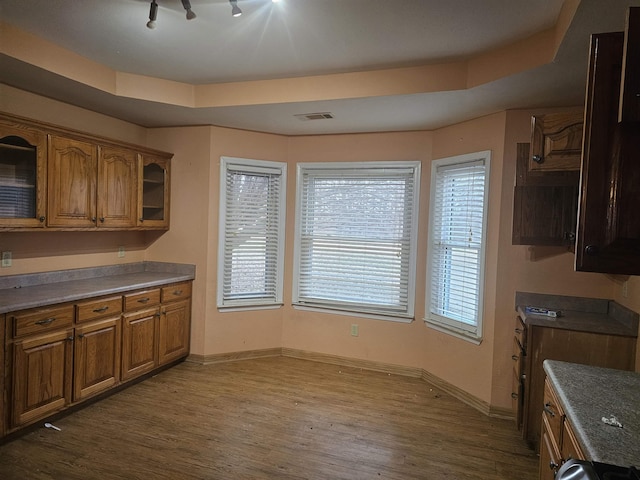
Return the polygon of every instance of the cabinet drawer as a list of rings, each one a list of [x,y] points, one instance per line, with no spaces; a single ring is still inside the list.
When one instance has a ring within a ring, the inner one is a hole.
[[[551,388],[548,380],[545,380],[543,416],[548,423],[550,434],[553,438],[560,440],[562,428],[564,412],[562,410],[558,402],[555,394]]]
[[[74,315],[73,305],[64,305],[55,307],[41,308],[26,310],[9,314],[8,317],[13,320],[13,331],[14,337],[20,337],[26,335],[50,331],[62,327],[72,326]]]
[[[122,296],[114,296],[112,297],[105,297],[97,299],[93,299],[88,301],[76,304],[77,314],[77,322],[83,322],[109,315],[116,315],[122,312]]]
[[[191,282],[185,282],[183,283],[177,284],[165,287],[162,288],[161,300],[164,303],[190,298],[191,294]]]
[[[523,375],[524,362],[523,364],[524,358],[524,350],[522,346],[516,337],[514,337],[512,352],[512,359],[514,363],[514,374],[519,378]]]
[[[160,302],[160,288],[149,290],[124,295],[124,311],[127,312],[147,307],[158,305]]]

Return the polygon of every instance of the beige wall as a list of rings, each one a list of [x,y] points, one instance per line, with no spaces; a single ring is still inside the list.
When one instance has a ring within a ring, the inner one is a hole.
[[[109,232],[59,233],[0,233],[0,249],[14,251],[14,266],[0,271],[4,275],[145,260],[191,263],[197,265],[193,301],[192,353],[205,355],[283,347],[413,367],[422,368],[497,408],[510,407],[511,379],[511,347],[514,319],[515,290],[617,299],[635,310],[640,310],[640,282],[630,278],[628,298],[620,298],[622,278],[573,272],[573,254],[563,249],[545,249],[511,245],[511,225],[516,143],[529,141],[531,111],[507,111],[430,132],[415,132],[288,137],[207,126],[147,130],[118,120],[0,85],[1,110],[172,152],[171,231],[164,233]],[[421,160],[422,170],[416,297],[416,321],[408,324],[298,310],[291,307],[296,164],[302,161]],[[432,159],[491,149],[490,199],[483,342],[479,346],[426,327],[423,321],[430,166]],[[219,159],[222,155],[288,162],[288,183],[284,305],[283,309],[219,313],[216,307]],[[123,259],[117,258],[117,248],[124,244],[128,255]],[[350,325],[359,324],[359,337],[350,336]]]

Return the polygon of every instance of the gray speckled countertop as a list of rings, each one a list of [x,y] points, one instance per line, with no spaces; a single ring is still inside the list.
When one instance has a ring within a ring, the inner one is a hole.
[[[195,266],[191,265],[156,262],[140,262],[111,266],[77,269],[42,273],[0,277],[0,314],[14,311],[111,294],[115,294],[131,290],[148,288],[165,284],[191,280],[195,279]]]
[[[538,326],[603,334],[637,337],[638,333],[639,318],[638,314],[611,300],[518,292],[516,292],[516,310],[526,325]],[[524,310],[525,306],[531,306],[547,308],[561,311],[562,315],[556,318],[540,315],[526,314]]]
[[[603,368],[550,360],[544,360],[544,369],[556,392],[567,417],[588,460],[628,467],[631,466],[640,467],[640,373]],[[614,415],[623,426],[622,428],[608,425],[602,421],[602,417],[609,418]]]

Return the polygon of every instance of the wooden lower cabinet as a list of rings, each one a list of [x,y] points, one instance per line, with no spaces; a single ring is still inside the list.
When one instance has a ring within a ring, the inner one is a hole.
[[[119,316],[101,320],[77,327],[74,342],[74,392],[73,397],[74,401],[82,400],[115,386],[120,381],[120,362],[121,358],[120,351],[121,339],[120,330],[121,320]]]
[[[542,406],[539,480],[553,480],[560,466],[569,459],[584,460],[585,457],[579,445],[570,423],[566,416],[548,379],[546,379],[544,387],[544,402]]]
[[[122,340],[122,381],[129,380],[152,370],[158,365],[158,321],[160,316],[158,307],[153,308],[126,314],[123,317]]]
[[[184,356],[189,353],[190,331],[190,300],[183,300],[163,306],[160,317],[159,334],[159,364],[163,365]]]
[[[0,437],[40,420],[162,366],[185,357],[189,354],[190,328],[190,302],[191,282],[172,285],[166,292],[166,302],[161,303],[161,288],[133,291],[120,295],[83,300],[78,302],[48,306],[0,315],[0,319],[4,324],[0,334],[1,345],[0,353],[4,351],[0,381]]]
[[[71,402],[73,343],[73,329],[67,329],[15,341],[13,345],[13,379],[12,426],[18,426],[26,424],[60,410]]]

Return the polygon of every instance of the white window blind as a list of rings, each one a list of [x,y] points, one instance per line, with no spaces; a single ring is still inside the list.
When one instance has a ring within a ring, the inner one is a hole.
[[[479,339],[481,332],[484,258],[486,231],[486,207],[488,195],[488,174],[489,152],[474,154],[435,161],[432,168],[432,193],[430,211],[430,228],[429,259],[427,289],[427,320],[437,325],[442,325],[467,336]]]
[[[283,163],[229,158],[223,157],[221,162],[220,235],[218,287],[218,307],[232,307],[277,304],[282,303],[282,280],[285,207],[286,167]]]
[[[294,285],[294,303],[306,306],[411,318],[413,314],[417,212],[418,206],[419,162],[366,162],[354,164],[300,164],[298,168],[298,201],[296,237],[296,259]]]

